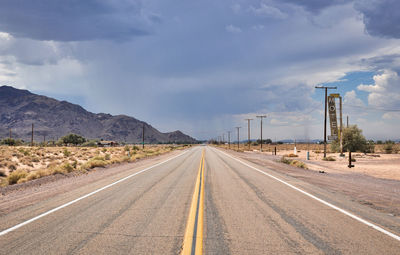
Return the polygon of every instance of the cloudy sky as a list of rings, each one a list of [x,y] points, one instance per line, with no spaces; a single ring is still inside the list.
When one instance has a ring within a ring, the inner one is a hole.
[[[323,91],[313,88],[318,85],[338,86],[337,92],[344,96],[344,115],[349,116],[350,124],[357,124],[368,138],[376,139],[399,138],[400,110],[400,1],[396,0],[207,0],[198,1],[190,0],[115,0],[111,1],[93,0],[0,0],[0,84],[13,86],[79,104],[91,111],[130,115],[151,124],[162,131],[180,130],[199,139],[214,138],[241,125],[244,139],[247,125],[244,119],[261,113],[268,116],[264,123],[264,137],[275,139],[321,138],[323,131]],[[259,138],[259,121],[252,121],[253,138]]]

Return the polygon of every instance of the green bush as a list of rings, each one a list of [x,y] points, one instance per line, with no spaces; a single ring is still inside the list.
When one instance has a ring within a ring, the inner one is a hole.
[[[383,148],[386,154],[391,154],[393,151],[394,146],[394,142],[393,142],[389,140],[390,141],[386,141]]]
[[[343,129],[343,151],[350,151],[354,152],[358,151],[366,153],[369,152],[373,152],[374,150],[375,145],[373,141],[367,141],[365,137],[363,136],[362,132],[363,131],[356,126],[358,125],[354,125]],[[331,143],[331,151],[339,152],[340,148],[340,144],[339,140],[336,140]]]
[[[15,146],[19,146],[23,144],[24,143],[20,140],[18,140],[11,138],[5,138],[7,139],[3,139],[0,143],[0,144],[4,145]]]
[[[69,134],[59,139],[66,145],[70,144],[77,145],[82,144],[86,142],[86,139],[83,137],[79,135],[75,134]]]

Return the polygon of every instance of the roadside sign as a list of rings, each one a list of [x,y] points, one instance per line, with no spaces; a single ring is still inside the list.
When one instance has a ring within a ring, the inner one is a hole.
[[[338,93],[333,93],[329,95],[331,96],[329,97],[340,98],[340,94]]]
[[[331,96],[329,96],[328,99],[328,107],[330,123],[331,134],[332,138],[334,136],[338,137],[338,127],[336,111],[335,97]]]

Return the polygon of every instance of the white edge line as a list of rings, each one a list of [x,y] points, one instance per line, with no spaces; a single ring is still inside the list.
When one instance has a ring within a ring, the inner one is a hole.
[[[188,149],[187,151],[183,152],[178,155],[156,164],[146,168],[140,171],[133,174],[127,176],[119,180],[105,186],[71,201],[41,214],[30,219],[0,232],[0,236],[6,235],[8,233],[18,229],[41,218],[57,211],[64,208],[77,202],[93,195],[97,193],[113,186],[117,184],[135,176],[146,171],[163,164],[176,158],[181,156],[189,151]]]
[[[398,241],[400,241],[400,236],[399,236],[384,229],[374,224],[355,215],[330,203],[319,198],[305,191],[274,176],[263,171],[244,162],[218,149],[217,151],[218,151],[235,160],[241,163],[246,166],[251,168],[271,178],[284,184],[297,191],[302,193],[307,196],[319,202],[340,212],[366,225],[373,228],[378,231],[391,237],[397,240]]]

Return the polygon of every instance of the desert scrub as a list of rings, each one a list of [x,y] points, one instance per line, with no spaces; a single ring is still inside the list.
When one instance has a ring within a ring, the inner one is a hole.
[[[8,165],[8,168],[10,171],[11,172],[17,169],[17,166],[15,164],[12,164]]]
[[[0,170],[0,177],[6,177],[5,171],[4,170]]]
[[[330,156],[325,158],[324,158],[321,160],[328,161],[336,161],[336,159],[334,157]]]
[[[296,154],[291,153],[287,155],[284,156],[287,157],[298,157],[298,155]]]
[[[69,157],[71,154],[71,152],[66,149],[64,149],[63,153],[65,157]]]
[[[110,160],[111,158],[110,154],[106,153],[104,157],[105,160]]]
[[[83,164],[81,168],[84,169],[92,169],[96,167],[105,167],[107,164],[107,162],[103,160],[93,159],[91,160],[90,160],[84,164]]]
[[[296,160],[288,159],[284,157],[282,157],[280,161],[282,163],[297,167],[305,169],[308,169],[307,165],[304,163],[300,161]]]
[[[11,172],[7,178],[7,181],[9,185],[15,184],[26,177],[27,177],[28,174],[26,170],[24,170],[20,169],[20,170],[13,171],[12,174]]]

